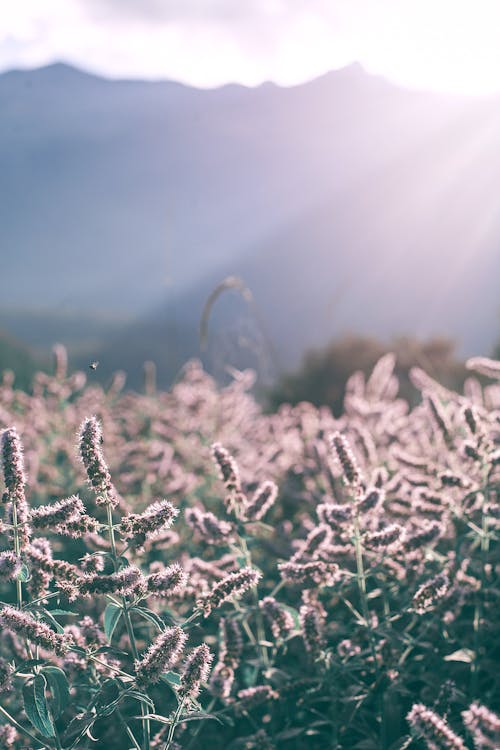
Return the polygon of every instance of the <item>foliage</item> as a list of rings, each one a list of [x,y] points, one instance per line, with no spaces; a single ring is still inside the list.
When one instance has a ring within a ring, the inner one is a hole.
[[[337,420],[327,407],[281,405],[276,414],[264,414],[250,395],[251,373],[241,373],[222,390],[193,362],[170,392],[157,392],[151,380],[145,394],[120,392],[124,381],[117,376],[108,390],[86,384],[83,372],[66,376],[64,353],[59,348],[55,376],[37,374],[31,394],[14,390],[8,378],[0,389],[4,489],[0,535],[0,627],[0,744],[14,748],[204,748],[276,748],[285,750],[443,748],[499,747],[500,738],[497,622],[500,615],[499,577],[500,399],[500,364],[477,359],[469,365],[490,378],[484,388],[474,375],[466,380],[463,394],[446,388],[415,367],[408,376],[424,398],[412,408],[399,395],[393,355],[382,356],[367,379],[357,372],[346,383],[343,413]]]
[[[16,387],[27,389],[31,382],[33,377],[42,364],[39,357],[38,359],[29,348],[10,336],[0,331],[0,371],[9,370],[15,373]]]
[[[297,372],[284,375],[273,389],[269,397],[271,408],[275,408],[282,403],[310,402],[318,406],[328,404],[336,415],[341,415],[346,383],[353,371],[360,371],[367,377],[377,361],[386,353],[393,351],[396,355],[395,373],[400,381],[399,395],[411,403],[415,401],[416,392],[409,378],[411,368],[417,366],[422,368],[432,377],[450,389],[461,389],[467,373],[463,364],[456,357],[454,352],[455,346],[452,341],[444,338],[434,338],[426,341],[405,337],[396,338],[388,345],[376,339],[351,335],[330,342],[326,348],[307,352]]]

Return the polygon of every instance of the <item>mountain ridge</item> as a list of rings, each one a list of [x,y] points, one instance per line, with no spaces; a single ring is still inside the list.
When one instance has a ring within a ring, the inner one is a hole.
[[[224,276],[240,274],[251,288],[273,340],[287,365],[294,363],[305,348],[351,329],[388,337],[396,333],[441,333],[461,340],[463,351],[483,354],[498,339],[498,314],[492,280],[500,274],[498,251],[500,220],[495,206],[500,170],[495,138],[500,124],[500,97],[469,98],[406,90],[352,65],[290,88],[269,84],[198,89],[168,81],[115,81],[57,64],[42,69],[0,74],[0,160],[4,166],[0,181],[0,242],[4,259],[0,290],[3,308],[33,310],[33,339],[37,337],[36,309],[93,314],[97,310],[126,317],[123,335],[102,324],[101,352],[115,352],[108,366],[120,366],[129,330],[139,330],[147,359],[170,345],[165,330],[179,325],[179,359],[197,353],[197,327],[206,296]],[[220,316],[221,328],[232,320],[232,311]],[[10,318],[10,329],[16,335],[16,322]],[[470,298],[466,311],[458,302]]]

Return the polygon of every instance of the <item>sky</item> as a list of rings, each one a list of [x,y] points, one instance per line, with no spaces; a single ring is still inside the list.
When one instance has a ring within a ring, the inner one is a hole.
[[[368,70],[405,87],[461,94],[480,95],[500,91],[500,0],[14,0],[0,0],[0,70],[35,67],[61,60],[112,78],[172,79],[203,88],[235,82],[253,86],[271,80],[282,85],[295,85],[357,60]]]

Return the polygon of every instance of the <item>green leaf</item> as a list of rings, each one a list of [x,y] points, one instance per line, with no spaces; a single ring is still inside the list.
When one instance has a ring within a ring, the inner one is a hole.
[[[171,671],[167,671],[169,672],[163,673],[159,678],[164,682],[172,686],[179,686],[181,683],[181,679],[178,673]]]
[[[20,569],[18,574],[17,575],[17,579],[21,581],[22,582],[28,582],[31,576],[28,567],[24,564],[23,564]]]
[[[291,728],[281,732],[276,736],[281,740],[286,740],[293,739],[300,736],[304,734],[306,727],[297,727]]]
[[[456,661],[460,662],[469,663],[473,662],[475,657],[475,652],[470,649],[465,648],[456,651],[450,654],[443,657],[445,661]]]
[[[177,723],[180,724],[188,721],[192,721],[210,719],[217,721],[222,724],[224,724],[219,717],[213,714],[202,712],[200,711],[191,713],[180,718]],[[173,724],[173,717],[167,717],[156,714],[148,714],[143,716],[137,716],[131,718],[143,719],[147,719],[165,724]]]
[[[153,711],[155,710],[155,706],[152,700],[144,693],[138,690],[132,689],[128,689],[124,694],[127,698],[136,700],[148,706]]]
[[[94,652],[95,654],[110,653],[117,654],[115,655],[129,656],[129,652],[122,650],[115,646],[101,646]],[[74,647],[71,648],[74,650]]]
[[[28,659],[19,664],[15,670],[13,674],[17,674],[17,673],[29,670],[33,667],[42,665],[46,663],[46,660],[42,659]]]
[[[147,714],[143,716],[134,716],[130,718],[143,719],[147,719],[161,723],[166,724],[172,724],[172,718],[165,717],[157,714]]]
[[[114,712],[121,701],[124,694],[122,690],[123,684],[121,680],[117,678],[107,678],[101,687],[98,693],[95,697],[95,703],[97,714],[99,718],[111,715]]]
[[[290,606],[278,602],[279,607],[284,610],[289,612],[293,619],[294,623],[296,629],[300,629],[300,621],[299,612],[294,608]]]
[[[123,683],[116,678],[107,678],[103,683],[95,697],[95,705],[101,707],[111,705],[119,698]]]
[[[104,628],[107,639],[110,641],[120,618],[123,612],[121,608],[112,603],[107,605],[104,614]]]
[[[52,615],[51,612],[42,609],[40,612],[42,618],[47,620],[55,629],[57,633],[62,634],[64,633],[64,629],[57,621]]]
[[[25,685],[23,688],[24,710],[28,718],[34,727],[45,737],[55,737],[55,728],[49,712],[45,692],[47,682],[43,674],[37,674],[31,683]]]
[[[206,720],[214,720],[221,724],[225,723],[219,718],[219,717],[213,714],[208,713],[201,711],[197,712],[193,712],[186,716],[182,717],[180,723],[191,721]]]
[[[65,730],[61,738],[63,745],[69,744],[73,739],[79,735],[82,736],[93,724],[96,718],[96,716],[92,714],[79,714],[73,718]]]
[[[63,713],[64,709],[68,703],[70,697],[68,680],[62,669],[54,666],[46,666],[40,672],[45,676],[52,695],[51,707],[54,718],[58,718]]]
[[[155,625],[159,630],[161,632],[165,630],[165,624],[161,618],[154,612],[146,608],[137,606],[130,609],[135,612],[141,616],[148,621]]]

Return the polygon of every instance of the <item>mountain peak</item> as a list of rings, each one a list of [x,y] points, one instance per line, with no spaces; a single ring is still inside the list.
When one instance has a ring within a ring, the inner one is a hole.
[[[27,82],[39,81],[59,83],[69,83],[78,80],[91,80],[95,81],[106,80],[99,76],[62,61],[58,61],[34,68],[19,68],[10,70],[4,72],[4,76],[26,79]]]

